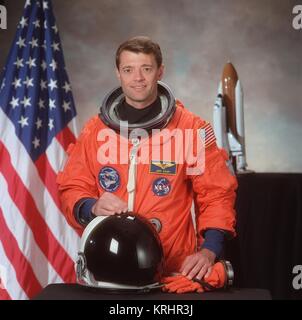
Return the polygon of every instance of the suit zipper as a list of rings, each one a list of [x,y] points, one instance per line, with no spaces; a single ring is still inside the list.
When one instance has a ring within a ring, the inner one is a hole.
[[[130,162],[129,166],[128,177],[127,189],[128,193],[128,210],[129,212],[133,212],[134,208],[135,197],[136,185],[136,175],[137,157],[137,153],[139,148],[140,142],[141,141],[137,138],[132,138],[131,141],[132,147],[129,154],[129,158]]]

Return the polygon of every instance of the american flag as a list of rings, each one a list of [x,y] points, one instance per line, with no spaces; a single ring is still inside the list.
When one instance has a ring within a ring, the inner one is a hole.
[[[50,0],[27,0],[7,61],[0,80],[0,299],[30,299],[50,283],[75,282],[74,261],[79,240],[79,235],[67,222],[62,212],[57,192],[56,177],[64,162],[68,145],[76,140],[76,112],[70,85],[66,71],[58,30],[55,21]]]
[[[200,129],[200,136],[202,140],[204,143],[204,147],[206,148],[215,143],[216,139],[214,131],[210,123],[206,122],[205,122],[204,126]]]

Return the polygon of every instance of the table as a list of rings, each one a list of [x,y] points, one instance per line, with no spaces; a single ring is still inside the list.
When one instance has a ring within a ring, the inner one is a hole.
[[[136,300],[191,300],[189,301],[198,300],[270,300],[271,296],[268,290],[258,289],[248,289],[250,288],[243,289],[233,288],[227,291],[222,291],[201,293],[192,293],[180,294],[164,293],[160,291],[144,294],[111,294],[105,293],[97,289],[84,287],[77,284],[50,284],[41,291],[33,300]]]

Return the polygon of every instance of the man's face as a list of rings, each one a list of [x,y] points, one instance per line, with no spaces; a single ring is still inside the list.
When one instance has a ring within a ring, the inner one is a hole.
[[[158,68],[155,58],[153,54],[136,53],[128,51],[123,51],[120,56],[120,63],[119,67],[116,71],[126,98],[126,102],[132,106],[139,109],[146,107],[155,101],[157,94],[157,81],[162,79],[163,71],[163,65]]]

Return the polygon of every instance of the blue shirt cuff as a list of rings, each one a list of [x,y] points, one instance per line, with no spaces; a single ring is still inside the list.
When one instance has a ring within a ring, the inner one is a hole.
[[[216,257],[219,258],[222,253],[224,244],[224,236],[225,236],[224,232],[216,229],[209,229],[205,231],[204,236],[204,241],[201,248],[205,248],[215,253]]]
[[[80,201],[77,204],[75,208],[75,215],[79,223],[80,223],[83,225],[87,225],[90,221],[94,219],[96,217],[92,214],[91,210],[93,206],[97,201],[97,199],[93,198],[85,198]]]

